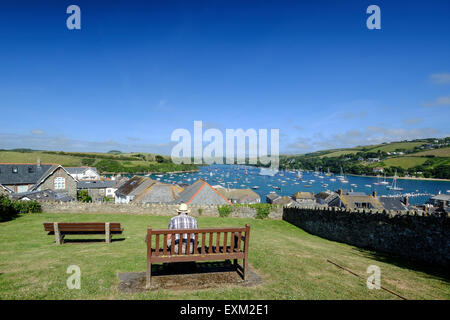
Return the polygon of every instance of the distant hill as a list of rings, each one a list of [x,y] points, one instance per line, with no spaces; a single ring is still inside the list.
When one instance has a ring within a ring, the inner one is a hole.
[[[327,171],[339,173],[342,166],[344,173],[367,175],[375,175],[374,168],[383,168],[384,173],[393,176],[396,170],[399,176],[411,176],[433,178],[450,179],[450,137],[445,138],[440,138],[420,139],[409,141],[402,141],[350,148],[324,150],[306,154],[298,155],[284,155],[280,156],[280,167],[283,169],[298,169]]]
[[[96,167],[102,173],[136,173],[159,172],[185,171],[198,169],[197,165],[174,164],[169,157],[150,153],[122,153],[118,154],[114,153],[91,153],[73,152],[51,151],[37,151],[29,149],[17,149],[13,150],[0,150],[0,163],[36,163],[39,157],[41,163],[53,163],[68,167],[75,166],[89,166]]]

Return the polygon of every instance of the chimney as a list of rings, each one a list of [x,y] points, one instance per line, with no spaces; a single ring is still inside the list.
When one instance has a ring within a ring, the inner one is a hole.
[[[406,196],[404,198],[404,205],[407,206],[409,205],[409,198],[410,197]]]
[[[375,189],[372,194],[372,195],[375,199],[377,197],[377,193]]]
[[[343,192],[342,189],[339,189],[338,191],[338,195],[341,196],[342,196]]]
[[[39,169],[40,165],[40,157],[38,157],[37,160],[37,166]]]

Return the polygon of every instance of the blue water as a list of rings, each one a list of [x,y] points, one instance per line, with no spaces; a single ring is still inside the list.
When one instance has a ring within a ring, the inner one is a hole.
[[[227,165],[212,165],[200,167],[200,172],[191,173],[169,174],[158,175],[152,174],[150,177],[166,183],[182,183],[191,184],[199,178],[203,179],[212,185],[216,185],[220,184],[225,187],[236,188],[251,188],[258,185],[259,189],[252,189],[261,196],[261,202],[265,202],[266,195],[273,191],[281,195],[291,195],[299,191],[304,191],[316,193],[327,190],[335,191],[339,189],[358,192],[362,192],[369,194],[376,190],[378,195],[402,195],[409,194],[410,204],[422,204],[426,202],[430,196],[439,193],[447,193],[450,189],[450,182],[417,180],[397,179],[397,186],[403,188],[402,192],[390,190],[384,185],[373,185],[385,178],[366,177],[346,175],[347,183],[341,183],[334,174],[327,176],[324,174],[314,174],[314,172],[302,172],[302,178],[298,179],[296,173],[285,171],[281,171],[273,176],[267,176],[259,175],[261,169],[249,166]],[[386,181],[392,184],[392,178],[387,178]],[[281,188],[276,190],[274,186]],[[330,181],[334,178],[337,181]],[[327,183],[329,186],[322,186]],[[357,184],[353,187],[351,184]],[[370,184],[370,187],[364,186]]]

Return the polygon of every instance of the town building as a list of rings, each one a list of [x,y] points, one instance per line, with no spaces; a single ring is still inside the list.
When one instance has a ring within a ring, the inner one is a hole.
[[[266,195],[266,202],[270,204],[271,204],[278,199],[282,198],[281,197],[281,196],[274,192],[272,192]]]
[[[338,196],[337,193],[329,191],[322,191],[324,192],[317,193],[315,196],[316,202],[321,205],[327,205]]]
[[[379,200],[382,204],[385,210],[387,210],[404,211],[409,210],[409,201],[408,196],[404,197],[379,197]]]
[[[427,202],[427,203],[437,207],[444,205],[444,206],[449,207],[450,205],[450,194],[439,194],[429,198],[431,199],[429,199]]]
[[[331,201],[330,200],[329,206],[342,208],[349,209],[384,209],[383,205],[380,201],[375,192],[371,195],[367,195],[362,192],[344,192],[340,188],[337,193],[337,197]]]
[[[41,164],[39,160],[36,164],[18,164],[16,163],[0,164],[0,182],[3,190],[9,190],[13,193],[20,193],[32,191],[38,191],[48,189],[52,190],[58,193],[67,193],[68,195],[76,198],[77,188],[77,182],[61,165],[47,164]]]
[[[99,180],[100,176],[96,168],[94,167],[90,167],[84,166],[82,167],[65,167],[65,168],[73,178],[79,181],[84,180]]]
[[[87,190],[88,194],[92,199],[92,201],[96,202],[100,202],[104,201],[105,196],[107,198],[114,199],[117,188],[121,181],[113,180],[84,180],[82,181],[78,181],[77,186],[78,191]]]
[[[186,188],[181,192],[179,196],[173,203],[184,203],[194,205],[231,205],[232,203],[225,197],[210,185],[206,181],[202,179],[198,179],[198,180]]]
[[[135,203],[171,203],[175,201],[179,198],[180,194],[184,189],[178,185],[172,184],[168,184],[159,182],[155,182],[157,183],[152,184],[140,194],[132,201]]]
[[[225,188],[221,186],[215,186],[215,189],[232,203],[235,204],[253,204],[260,203],[261,199],[259,195],[251,189],[247,188],[248,189],[233,189]]]
[[[384,168],[382,167],[376,167],[374,168],[373,169],[373,173],[382,173],[384,172]]]
[[[115,192],[115,203],[129,203],[135,199],[138,196],[146,189],[156,182],[156,181],[144,176],[135,176],[130,179],[120,184],[118,188]]]
[[[292,195],[292,199],[298,203],[303,204],[313,204],[317,201],[316,200],[313,193],[307,192],[302,192],[300,191]]]

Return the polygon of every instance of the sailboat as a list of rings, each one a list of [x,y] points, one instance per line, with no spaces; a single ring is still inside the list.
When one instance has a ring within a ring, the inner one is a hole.
[[[331,176],[331,174],[329,170],[329,169],[328,167],[327,173],[324,175],[329,176]]]
[[[336,176],[336,178],[340,179],[344,179],[345,178],[343,174],[343,170],[341,165],[340,170],[340,175]]]
[[[383,185],[387,185],[390,183],[386,181],[386,174],[384,174],[384,181],[378,183]]]
[[[404,189],[402,188],[397,186],[397,171],[395,171],[395,175],[394,175],[392,184],[391,186],[387,186],[385,187],[391,190],[397,191],[401,191]]]

